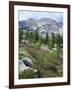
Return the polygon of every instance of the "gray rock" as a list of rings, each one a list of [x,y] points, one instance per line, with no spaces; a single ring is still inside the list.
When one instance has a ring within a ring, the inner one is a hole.
[[[19,73],[23,72],[25,70],[30,68],[26,66],[23,62],[23,60],[19,60],[18,63],[18,67]]]
[[[27,69],[31,69],[31,68],[33,64],[31,59],[29,58],[23,58],[23,59],[18,61],[18,67],[19,73],[20,73]]]
[[[29,58],[23,58],[23,62],[26,66],[31,67],[32,67],[33,64],[31,59]]]
[[[52,32],[55,34],[60,33],[60,35],[63,35],[63,22],[61,21],[57,22],[57,21],[51,18],[42,18],[38,19],[30,18],[26,20],[19,21],[19,27],[20,29],[24,29],[29,31],[33,31],[37,29],[38,29],[38,31],[44,30],[43,31],[44,33],[40,32],[45,36],[45,31],[49,34],[50,37]]]

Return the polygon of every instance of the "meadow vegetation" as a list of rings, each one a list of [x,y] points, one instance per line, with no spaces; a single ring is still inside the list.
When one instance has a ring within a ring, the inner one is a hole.
[[[20,28],[19,33],[19,59],[21,59],[25,57],[27,57],[31,58],[31,59],[33,63],[32,69],[24,70],[20,75],[19,73],[19,78],[21,79],[36,78],[41,78],[56,77],[62,77],[63,75],[63,59],[59,57],[62,56],[63,56],[63,45],[62,47],[63,41],[63,36],[59,36],[61,35],[59,33],[55,35],[53,32],[51,36],[50,37],[47,33],[46,36],[46,38],[44,39],[38,35],[38,30],[34,31],[22,30]],[[37,70],[35,73],[34,70]]]

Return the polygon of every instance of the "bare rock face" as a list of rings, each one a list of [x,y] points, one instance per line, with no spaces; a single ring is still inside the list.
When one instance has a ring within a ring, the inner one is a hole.
[[[31,68],[33,64],[31,59],[29,58],[23,58],[23,59],[18,61],[18,67],[19,73],[23,72],[24,70],[29,69]]]
[[[28,58],[23,58],[23,62],[26,66],[31,67],[32,67],[33,64],[31,59],[27,57]]]
[[[19,21],[19,28],[21,29],[25,29],[29,31],[34,31],[38,29],[39,35],[42,34],[42,32],[46,33],[46,31],[49,35],[50,37],[52,32],[55,34],[60,33],[61,36],[63,33],[63,23],[61,22],[57,22],[56,20],[49,18],[44,18],[38,19],[30,18],[27,20]],[[45,34],[43,34],[43,35],[44,35]]]

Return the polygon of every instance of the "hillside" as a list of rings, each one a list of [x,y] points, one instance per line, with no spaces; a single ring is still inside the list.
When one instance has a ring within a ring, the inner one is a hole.
[[[42,27],[44,31],[45,30],[50,36],[52,32],[56,34],[57,33],[63,34],[63,29],[62,31],[63,25],[63,23],[62,22],[58,22],[54,20],[49,18],[46,18],[36,19],[31,18],[26,20],[20,21],[19,22],[19,29],[23,29],[31,31],[35,30],[39,29],[37,30],[42,30]]]

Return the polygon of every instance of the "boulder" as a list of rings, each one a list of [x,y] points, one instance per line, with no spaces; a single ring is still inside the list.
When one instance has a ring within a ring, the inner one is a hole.
[[[31,59],[27,57],[28,58],[23,58],[23,62],[26,66],[31,67],[32,67],[33,64]]]
[[[33,64],[31,59],[29,58],[23,58],[23,59],[18,61],[18,66],[19,72],[22,72],[27,69],[31,69],[31,68]]]
[[[25,70],[30,68],[26,66],[23,62],[23,60],[19,60],[18,63],[18,67],[19,73],[23,72]]]

